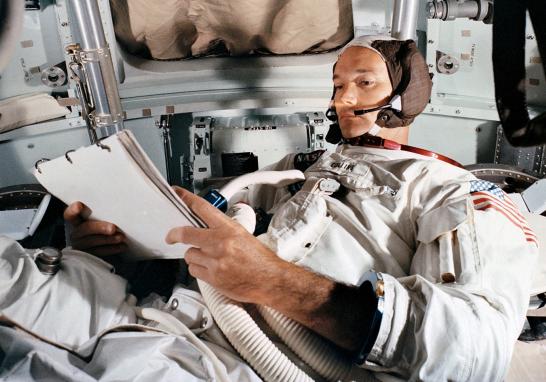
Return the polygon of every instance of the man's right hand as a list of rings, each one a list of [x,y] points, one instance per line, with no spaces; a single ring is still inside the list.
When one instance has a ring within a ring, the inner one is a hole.
[[[72,231],[70,237],[70,244],[75,249],[85,251],[98,256],[106,256],[118,254],[127,250],[126,239],[125,235],[119,230],[117,226],[108,222],[87,219],[91,215],[91,210],[81,202],[74,202],[65,209],[64,214],[64,218],[72,227]]]

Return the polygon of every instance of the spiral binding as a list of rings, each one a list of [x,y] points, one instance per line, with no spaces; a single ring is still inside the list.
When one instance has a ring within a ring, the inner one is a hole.
[[[39,167],[38,168],[39,164],[49,161],[49,159],[47,158],[41,158],[40,160],[36,161],[34,166],[39,173],[41,174],[42,172],[40,168]]]
[[[42,158],[37,161],[36,161],[34,166],[38,172],[39,173],[41,174],[42,172],[39,166],[40,164],[51,160],[48,158]],[[104,144],[99,141],[95,143],[95,144],[102,149],[111,152],[111,148],[107,145]],[[73,149],[66,151],[64,155],[67,161],[72,164],[73,160],[70,158],[69,154],[76,151]]]
[[[68,155],[69,153],[74,152],[76,151],[72,149],[73,150],[68,150],[65,154],[65,158],[66,158],[68,162],[72,164],[73,163],[71,158]]]
[[[97,140],[96,145],[102,149],[107,150],[108,152],[112,152],[111,151],[110,147],[104,144],[99,141],[98,142]]]

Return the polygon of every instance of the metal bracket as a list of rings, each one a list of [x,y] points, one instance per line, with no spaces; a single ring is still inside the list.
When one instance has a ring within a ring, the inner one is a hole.
[[[546,210],[546,179],[540,179],[525,190],[521,194],[522,197],[530,213],[541,214]]]
[[[308,124],[307,137],[308,135],[308,146],[310,150],[324,149],[326,143],[325,139],[326,135],[325,124],[327,120],[326,115],[322,112],[313,112],[311,113],[306,113]],[[323,131],[317,131],[319,130],[325,130]]]
[[[192,168],[194,191],[201,191],[204,187],[204,181],[212,175],[211,154],[212,149],[211,136],[211,126],[214,120],[210,117],[195,117],[190,128],[190,137],[192,142],[190,159]]]
[[[93,63],[99,63],[100,67],[106,66],[110,57],[109,47],[97,49],[83,50],[79,44],[71,44],[66,47],[67,54],[70,60],[67,67],[70,73],[70,78],[75,82],[78,95],[82,108],[82,114],[88,125],[88,129],[91,131],[101,127],[110,126],[119,122],[123,121],[123,114],[121,111],[108,114],[97,114],[91,93],[88,74],[86,68],[86,64]],[[91,141],[94,142],[94,134],[90,132]]]
[[[194,151],[195,155],[210,155],[211,151],[211,138],[210,140],[212,117],[199,117],[194,119],[194,123],[192,126],[194,129],[194,135],[193,139],[194,145]]]
[[[160,121],[156,121],[156,126],[161,130],[163,143],[164,154],[166,170],[167,180],[169,184],[173,184],[174,180],[170,165],[173,154],[172,146],[171,129],[172,126],[171,121],[172,115],[170,114],[160,116]]]
[[[80,57],[80,63],[86,63],[95,62],[99,63],[103,62],[103,60],[107,59],[111,56],[109,48],[105,47],[106,48],[93,49],[89,49],[85,50],[81,49],[77,51]]]

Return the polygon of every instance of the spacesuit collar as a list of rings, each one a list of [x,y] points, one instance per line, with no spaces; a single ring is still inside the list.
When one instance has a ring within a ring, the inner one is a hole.
[[[373,147],[390,150],[397,150],[406,151],[437,159],[458,167],[463,168],[461,164],[454,160],[446,156],[427,150],[408,145],[401,144],[397,142],[368,134],[364,134],[354,138],[347,139],[343,138],[341,143],[356,146]]]

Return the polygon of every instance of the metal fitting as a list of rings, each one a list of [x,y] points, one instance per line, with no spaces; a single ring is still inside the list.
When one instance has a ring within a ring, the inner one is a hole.
[[[61,263],[62,255],[61,251],[55,248],[51,247],[43,247],[37,255],[35,259],[35,263],[38,268],[42,274],[49,275],[55,275],[61,267]]]
[[[477,21],[482,21],[487,24],[492,23],[493,11],[493,4],[492,0],[433,0],[427,3],[426,13],[429,19],[453,20],[457,18],[468,18]]]
[[[171,300],[170,307],[171,310],[176,310],[178,308],[179,304],[179,303],[178,299],[175,298]]]

